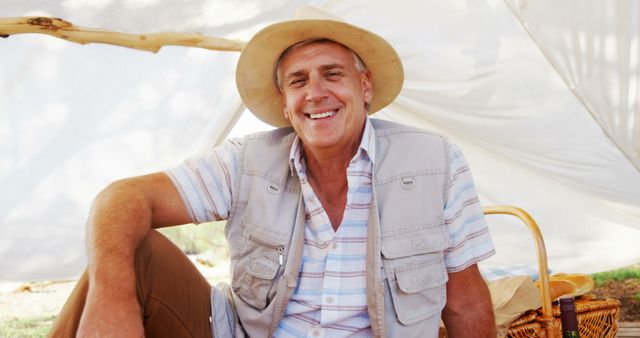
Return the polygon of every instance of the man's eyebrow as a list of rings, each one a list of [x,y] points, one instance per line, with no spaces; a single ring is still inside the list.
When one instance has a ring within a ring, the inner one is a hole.
[[[324,71],[337,69],[341,70],[347,68],[343,65],[338,63],[334,63],[330,64],[322,65],[319,67],[321,71]],[[284,80],[286,81],[297,77],[304,76],[308,73],[307,72],[303,70],[299,70],[286,74],[285,73]]]
[[[336,63],[334,63],[332,64],[323,65],[319,68],[323,71],[337,69],[344,69],[345,67],[344,65]]]
[[[302,76],[303,76],[307,73],[306,72],[302,70],[297,70],[299,71],[296,71],[289,73],[285,75],[284,79],[287,80],[291,78]]]

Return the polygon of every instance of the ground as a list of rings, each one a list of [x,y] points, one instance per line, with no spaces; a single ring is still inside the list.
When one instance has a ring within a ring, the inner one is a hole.
[[[606,298],[608,297],[615,298],[621,301],[621,314],[620,321],[625,322],[640,322],[640,279],[633,278],[620,281],[611,280],[605,283],[597,288],[594,293],[600,298]]]
[[[45,336],[65,301],[74,287],[76,280],[67,280],[65,281],[26,283],[0,283],[0,338],[33,338]],[[214,266],[197,256],[189,256],[207,279],[215,286],[219,281],[229,281],[229,267],[228,262]]]
[[[21,284],[0,284],[0,338],[5,338],[41,337],[45,336],[56,315],[71,291],[75,282],[74,280],[65,281]],[[621,301],[621,322],[640,322],[640,278],[634,277],[621,280],[611,280],[600,283],[594,292],[598,298],[615,298]],[[210,266],[196,257],[192,257],[205,276],[214,284],[220,281],[228,281],[228,265]]]

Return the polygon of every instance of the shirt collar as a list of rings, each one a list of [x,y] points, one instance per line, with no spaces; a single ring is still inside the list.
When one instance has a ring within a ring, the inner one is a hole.
[[[371,162],[375,163],[376,141],[374,129],[370,119],[367,117],[365,121],[365,125],[360,145],[357,152],[351,161],[351,164],[366,155]],[[304,162],[303,145],[302,141],[296,133],[295,138],[291,147],[289,159],[290,169],[292,177],[295,173],[306,176],[306,166]]]

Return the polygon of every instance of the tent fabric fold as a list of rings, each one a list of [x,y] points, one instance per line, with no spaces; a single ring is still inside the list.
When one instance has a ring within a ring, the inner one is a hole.
[[[3,5],[2,17],[39,16],[61,17],[80,26],[137,33],[165,31],[186,32],[244,41],[267,24],[291,18],[296,8],[305,5],[318,6],[345,21],[378,33],[394,46],[403,60],[406,80],[399,98],[376,116],[430,129],[447,136],[463,150],[471,167],[482,204],[513,204],[526,210],[537,220],[546,242],[551,271],[590,273],[640,262],[640,157],[640,79],[639,5],[633,1],[564,2],[513,0],[411,0],[399,5],[384,1],[318,1],[282,0],[273,2],[220,0],[183,2],[126,0],[8,2]],[[116,179],[167,169],[231,136],[266,128],[245,110],[235,87],[234,74],[238,53],[169,46],[154,54],[106,45],[77,45],[47,36],[23,34],[0,40],[0,188],[0,230],[0,280],[30,280],[64,278],[79,274],[84,264],[84,225],[92,198],[103,186]],[[498,253],[483,266],[535,265],[535,251],[525,228],[509,217],[487,216]]]

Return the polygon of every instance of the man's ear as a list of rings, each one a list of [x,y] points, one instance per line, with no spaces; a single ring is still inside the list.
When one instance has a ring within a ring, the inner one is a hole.
[[[289,120],[290,122],[290,116],[288,112],[288,110],[286,106],[287,105],[283,106],[283,112],[285,119]]]
[[[362,84],[363,98],[366,103],[370,103],[373,97],[373,82],[372,77],[370,71],[366,70],[367,71],[362,72],[362,80],[361,78]]]

